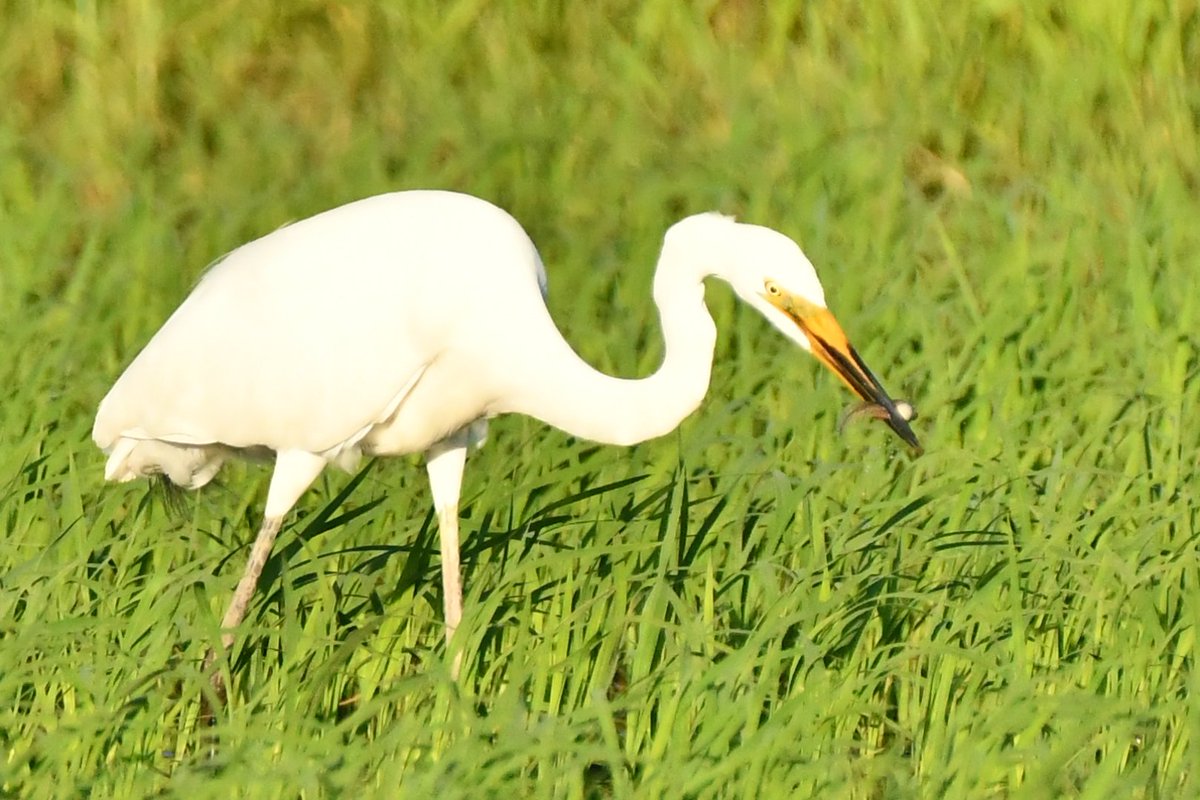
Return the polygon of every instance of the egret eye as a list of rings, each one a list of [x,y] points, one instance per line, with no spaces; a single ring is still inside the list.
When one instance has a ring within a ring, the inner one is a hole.
[[[779,287],[773,280],[767,280],[765,283],[765,288],[768,294],[772,296],[778,296],[782,293]]]

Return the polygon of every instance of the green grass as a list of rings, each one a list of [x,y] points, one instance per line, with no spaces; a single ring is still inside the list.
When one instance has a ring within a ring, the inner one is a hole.
[[[1198,461],[1200,185],[1200,10],[1195,2],[931,3],[369,3],[154,2],[4,4],[0,23],[0,385],[0,797],[60,797],[1189,797],[1200,792]],[[526,224],[549,267],[552,310],[568,338],[598,368],[646,375],[662,353],[647,292],[662,231],[683,214],[715,208],[785,231],[804,244],[851,339],[893,392],[917,403],[926,455],[912,459],[880,425],[836,429],[846,392],[716,284],[707,293],[722,332],[708,402],[673,435],[629,449],[592,446],[522,417],[495,420],[488,445],[470,460],[464,498],[465,670],[452,682],[441,639],[439,566],[424,477],[415,456],[321,478],[284,530],[229,666],[234,694],[212,755],[194,727],[205,682],[199,664],[236,580],[265,496],[266,469],[237,465],[174,514],[142,484],[106,486],[89,430],[98,399],[215,257],[290,220],[377,191],[434,185],[494,199]]]

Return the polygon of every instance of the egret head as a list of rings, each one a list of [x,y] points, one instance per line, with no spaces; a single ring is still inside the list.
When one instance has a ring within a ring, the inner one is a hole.
[[[792,239],[769,228],[737,222],[713,213],[689,218],[671,228],[692,241],[696,256],[710,264],[710,274],[726,280],[743,301],[754,307],[787,337],[812,354],[839,377],[860,399],[886,410],[885,422],[907,443],[919,451],[921,447],[907,420],[850,343],[840,324],[826,306],[824,290],[811,263]]]

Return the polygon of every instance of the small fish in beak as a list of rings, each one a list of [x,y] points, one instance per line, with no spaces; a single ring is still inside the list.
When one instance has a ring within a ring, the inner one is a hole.
[[[861,402],[850,406],[843,412],[838,425],[839,432],[844,432],[846,425],[864,417],[886,421],[890,419],[891,414],[884,404],[873,402]],[[905,422],[910,422],[919,416],[916,410],[909,401],[897,399],[893,402],[897,413]]]

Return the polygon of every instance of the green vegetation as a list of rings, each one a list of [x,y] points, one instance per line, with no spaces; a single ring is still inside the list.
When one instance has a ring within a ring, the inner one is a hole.
[[[1190,797],[1200,793],[1198,461],[1200,374],[1200,9],[1195,2],[768,3],[266,2],[115,1],[0,5],[0,524],[0,797],[152,797]],[[716,284],[707,293],[722,331],[709,401],[676,434],[629,449],[593,446],[521,417],[498,419],[465,484],[466,660],[461,680],[451,681],[441,639],[439,566],[423,473],[415,456],[323,478],[285,528],[230,665],[234,699],[208,741],[196,733],[202,657],[237,578],[264,499],[266,469],[237,465],[174,513],[142,483],[107,487],[89,431],[98,399],[215,257],[284,223],[362,195],[408,187],[452,187],[495,200],[526,224],[548,265],[552,311],[585,358],[611,373],[647,374],[661,354],[648,283],[663,230],[683,214],[715,208],[786,231],[804,244],[850,337],[894,394],[915,400],[926,455],[914,459],[877,423],[836,430],[846,391]]]

